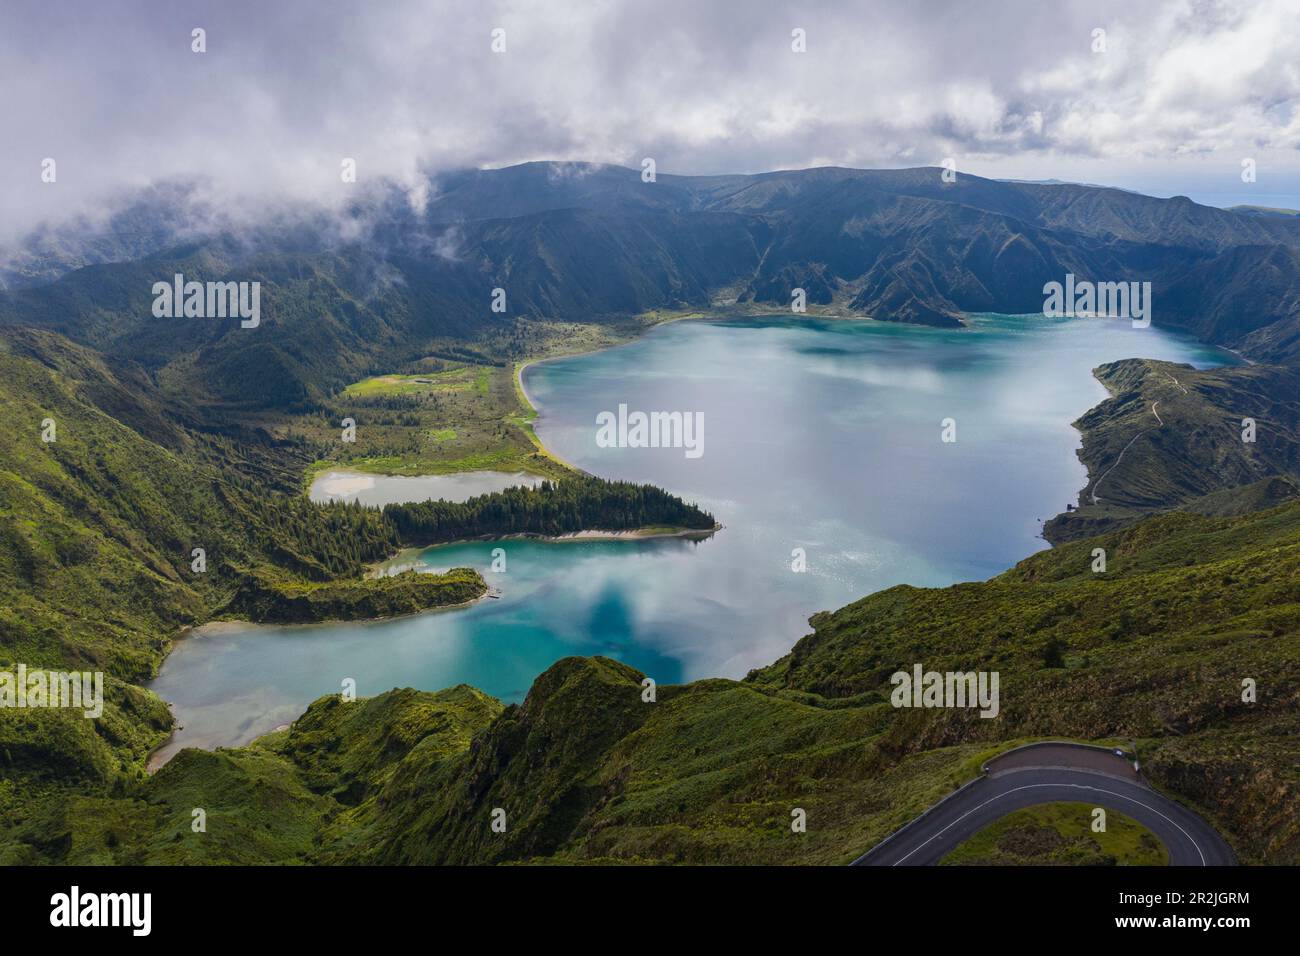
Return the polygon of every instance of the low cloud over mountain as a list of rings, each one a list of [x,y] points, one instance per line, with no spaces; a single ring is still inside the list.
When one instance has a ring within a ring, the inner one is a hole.
[[[43,0],[15,0],[0,11],[0,81],[6,91],[5,130],[0,140],[0,241],[14,239],[42,222],[102,212],[126,191],[182,178],[202,184],[208,204],[230,218],[261,216],[272,199],[311,200],[337,207],[353,200],[359,186],[385,177],[405,186],[417,207],[432,197],[426,173],[552,157],[636,165],[654,157],[661,172],[711,175],[824,165],[911,167],[953,158],[961,170],[990,177],[1086,181],[1271,206],[1300,182],[1300,119],[1291,107],[1300,89],[1300,44],[1291,3],[1127,2],[968,4],[792,4],[763,0],[738,7],[673,0],[578,10],[567,5],[454,0],[373,5],[238,2],[100,5]],[[1240,182],[1242,158],[1258,162],[1258,182]],[[356,159],[358,183],[341,183],[342,159]],[[57,183],[41,183],[41,161],[57,161]],[[203,29],[205,53],[193,52],[195,29]],[[801,30],[807,52],[793,52],[793,32]],[[502,53],[491,49],[496,29],[504,30]]]

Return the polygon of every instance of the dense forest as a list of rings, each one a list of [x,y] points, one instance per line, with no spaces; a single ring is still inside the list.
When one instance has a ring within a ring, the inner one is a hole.
[[[328,580],[340,576],[360,576],[369,564],[386,558],[399,545],[392,524],[374,509],[352,502],[314,503],[305,498],[275,495],[226,501],[232,509],[241,511],[246,521],[245,527],[250,537],[281,564],[314,581]]]
[[[714,516],[654,486],[586,477],[544,482],[535,489],[519,487],[475,497],[460,504],[436,499],[420,503],[384,506],[384,515],[393,522],[403,543],[424,545],[478,537],[517,534],[556,535],[586,530],[620,531],[654,527],[669,527],[706,531],[716,527]]]

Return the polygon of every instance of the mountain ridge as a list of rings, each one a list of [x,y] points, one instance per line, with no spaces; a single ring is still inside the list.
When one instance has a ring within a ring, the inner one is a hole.
[[[1043,309],[1043,286],[1070,273],[1099,281],[1152,281],[1155,325],[1178,328],[1261,361],[1292,362],[1300,355],[1300,220],[1245,215],[1110,189],[1004,183],[963,174],[946,184],[939,169],[857,170],[834,168],[723,177],[660,176],[651,184],[624,167],[542,163],[448,174],[422,211],[390,192],[358,202],[353,210],[363,238],[341,241],[322,214],[304,212],[295,225],[188,241],[134,260],[88,266],[46,283],[0,294],[0,324],[40,324],[112,354],[133,357],[162,377],[184,369],[217,399],[258,407],[284,407],[331,392],[364,364],[392,364],[440,337],[471,342],[490,336],[503,320],[604,322],[657,310],[726,308],[734,304],[789,311],[796,287],[817,307],[886,320],[957,326],[967,312],[1031,313]],[[232,323],[183,321],[162,332],[150,309],[152,283],[178,273],[189,279],[262,282],[265,321],[251,336]],[[492,311],[494,289],[505,290],[505,312]],[[340,355],[363,357],[347,369],[333,369]]]

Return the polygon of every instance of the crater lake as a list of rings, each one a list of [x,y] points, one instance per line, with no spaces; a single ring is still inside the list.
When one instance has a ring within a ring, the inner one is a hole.
[[[1120,320],[978,315],[961,331],[869,321],[742,318],[669,323],[624,346],[535,364],[524,371],[525,389],[538,408],[537,432],[555,454],[598,476],[655,483],[711,511],[724,527],[708,540],[513,540],[435,547],[400,559],[432,569],[476,567],[500,596],[467,608],[374,622],[275,627],[224,622],[199,628],[176,643],[151,688],[171,703],[181,728],[155,758],[155,766],[183,746],[236,746],[292,720],[317,696],[339,692],[345,677],[366,697],[400,685],[432,690],[466,682],[511,703],[521,700],[535,676],[562,656],[599,654],[621,659],[666,685],[708,676],[736,678],[783,655],[808,630],[807,617],[899,583],[935,587],[995,575],[1043,546],[1041,523],[1075,502],[1086,481],[1072,421],[1107,395],[1090,370],[1103,362],[1140,356],[1207,366],[1234,361],[1230,355],[1158,329],[1135,329]],[[622,406],[642,412],[673,411],[702,416],[703,438],[698,458],[679,448],[604,447],[598,440],[597,418]],[[505,549],[506,571],[492,572],[492,550]],[[940,440],[947,418],[955,421],[956,442]]]

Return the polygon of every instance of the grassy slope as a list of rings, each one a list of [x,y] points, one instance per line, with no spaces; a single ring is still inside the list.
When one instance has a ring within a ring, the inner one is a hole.
[[[600,322],[516,321],[486,329],[470,346],[448,340],[429,342],[426,355],[349,385],[306,412],[285,410],[250,413],[247,421],[263,426],[279,437],[304,443],[317,457],[306,470],[304,486],[323,470],[337,468],[396,475],[444,474],[477,470],[520,471],[551,478],[569,477],[582,471],[544,447],[533,428],[536,412],[520,384],[522,368],[531,361],[589,352],[630,341],[652,326],[684,316],[676,313],[651,312],[631,317],[607,317]],[[340,442],[342,419],[351,417],[357,424],[355,444]]]
[[[292,622],[394,615],[473,601],[487,590],[474,570],[361,579],[360,572],[396,544],[395,531],[375,512],[313,506],[287,485],[276,450],[249,448],[195,429],[156,389],[150,378],[49,333],[10,330],[0,341],[0,409],[15,426],[0,436],[0,550],[0,665],[106,670],[108,703],[97,721],[63,710],[0,710],[0,860],[15,862],[120,859],[161,861],[189,859],[172,844],[189,823],[159,810],[159,787],[204,795],[215,826],[245,826],[218,851],[233,861],[305,859],[302,839],[317,834],[339,811],[332,796],[319,795],[264,744],[245,753],[185,754],[147,785],[142,783],[144,761],[172,725],[164,702],[135,684],[155,673],[174,635],[183,627],[221,616]],[[470,364],[467,389],[480,401],[502,391],[516,410],[512,368]],[[426,738],[435,712],[425,706],[404,718]],[[188,564],[193,545],[207,549],[208,571],[197,575]],[[126,852],[129,834],[158,827],[165,833]],[[457,732],[446,747],[421,750],[424,756],[465,747],[469,735]],[[501,706],[466,688],[475,714]],[[39,440],[44,419],[56,420],[56,442]],[[398,757],[390,739],[379,750],[386,761]],[[364,725],[376,711],[357,710]]]
[[[272,427],[283,436],[306,439],[322,456],[308,471],[308,481],[323,469],[340,468],[383,474],[441,474],[475,470],[520,471],[548,477],[563,477],[574,472],[540,448],[523,419],[525,409],[518,398],[509,366],[476,365],[423,376],[416,374],[398,379],[388,376],[363,380],[329,400],[311,414],[281,417]],[[339,423],[349,417],[357,423],[355,443],[341,443]]]
[[[844,863],[964,781],[991,752],[1027,738],[1138,739],[1146,771],[1157,786],[1191,803],[1222,829],[1245,861],[1295,863],[1300,850],[1300,503],[1259,514],[1225,519],[1176,512],[1103,537],[1040,553],[993,580],[939,589],[894,588],[814,619],[815,630],[786,657],[743,681],[709,680],[659,689],[656,703],[643,702],[640,672],[604,658],[562,659],[537,679],[523,705],[502,708],[477,695],[475,721],[461,724],[444,712],[414,706],[428,696],[400,690],[358,705],[319,700],[291,729],[243,750],[189,756],[143,786],[133,801],[173,808],[157,820],[138,807],[119,843],[141,860],[162,862],[157,850],[183,807],[231,794],[228,813],[253,820],[267,798],[254,780],[283,795],[294,852],[259,851],[212,830],[205,835],[208,858],[291,862],[476,863],[541,860],[731,863]],[[887,702],[889,672],[917,661],[931,668],[995,668],[1002,676],[1002,717],[985,721],[968,712],[893,709]],[[1108,549],[1111,569],[1103,576],[1088,570],[1094,545]],[[1063,666],[1046,666],[1045,645],[1054,638],[1063,647]],[[795,807],[807,811],[808,833],[794,834],[788,826]],[[1259,702],[1241,702],[1242,677],[1258,680]],[[492,832],[491,812],[506,810],[507,832]],[[387,726],[368,717],[371,708],[389,714]]]
[[[161,699],[135,685],[153,675],[179,629],[224,614],[298,620],[397,613],[470,600],[486,588],[473,571],[361,581],[365,561],[383,557],[396,542],[375,516],[329,513],[259,486],[260,470],[244,476],[233,465],[220,472],[206,461],[208,436],[193,433],[164,411],[149,380],[127,369],[112,370],[93,353],[48,333],[10,332],[0,342],[0,412],[11,425],[0,436],[0,670],[17,666],[104,671],[108,700],[100,720],[56,709],[0,710],[0,844],[62,806],[71,790],[103,794],[142,774],[147,753],[164,739],[172,719]],[[197,545],[207,549],[208,570],[198,575],[190,569],[190,552]],[[55,442],[41,441],[43,420],[55,420]]]
[[[1168,853],[1155,836],[1139,823],[1116,811],[1108,811],[1105,832],[1092,831],[1092,805],[1080,803],[1052,803],[1017,811],[983,829],[947,855],[940,865],[1114,865],[1149,866],[1168,865]]]
[[[264,737],[251,747],[235,751],[184,750],[144,785],[117,799],[96,798],[74,801],[61,823],[67,828],[70,863],[167,864],[310,862],[327,838],[337,854],[346,855],[348,808],[374,794],[400,761],[435,760],[444,753],[461,749],[500,709],[499,703],[471,688],[459,687],[434,693],[398,689],[373,699],[344,703],[336,696],[319,699],[290,729]],[[206,830],[194,830],[194,808],[206,811]]]
[[[1207,513],[1239,513],[1269,507],[1300,494],[1300,370],[1254,365],[1195,371],[1191,366],[1150,360],[1130,359],[1101,366],[1095,373],[1112,395],[1074,423],[1084,435],[1079,456],[1088,467],[1089,481],[1080,496],[1080,509],[1054,517],[1044,529],[1049,541],[1060,542],[1108,530],[1174,506]],[[1248,417],[1256,420],[1256,442],[1242,442],[1242,420]]]
[[[135,681],[152,675],[166,648],[168,636],[181,627],[224,611],[247,613],[240,599],[251,583],[276,594],[359,576],[368,562],[386,556],[397,542],[376,514],[331,513],[261,488],[232,469],[220,472],[197,453],[195,439],[154,402],[147,380],[124,380],[88,351],[46,334],[19,335],[21,346],[37,348],[40,361],[0,341],[0,410],[14,426],[0,435],[0,534],[6,545],[0,557],[0,585],[7,598],[0,616],[4,654],[31,664],[85,664],[104,669],[114,676]],[[194,546],[206,549],[207,571],[195,574],[190,563]],[[56,442],[41,442],[41,423],[48,418],[56,422]],[[356,589],[384,587],[378,582],[355,582]],[[112,403],[116,418],[99,407]]]

